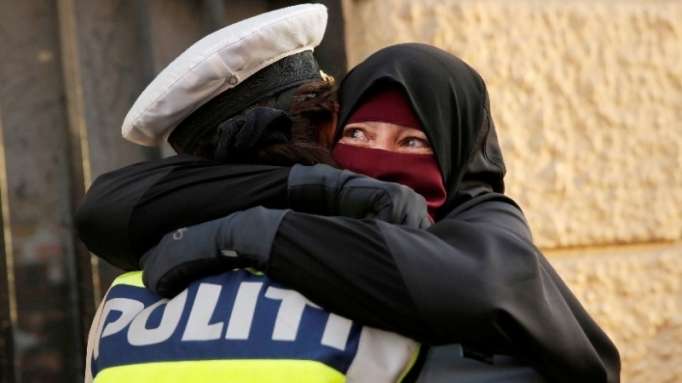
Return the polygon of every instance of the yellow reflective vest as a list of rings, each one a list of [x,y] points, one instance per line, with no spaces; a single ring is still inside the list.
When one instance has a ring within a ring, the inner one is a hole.
[[[113,283],[102,302],[91,326],[86,363],[86,382],[166,383],[181,382],[192,383],[215,382],[261,383],[280,382],[399,382],[413,365],[419,351],[419,343],[399,335],[364,326],[322,309],[294,290],[288,289],[270,280],[264,275],[243,270],[236,270],[194,281],[186,290],[169,300],[163,299],[144,288],[139,271],[122,274]]]

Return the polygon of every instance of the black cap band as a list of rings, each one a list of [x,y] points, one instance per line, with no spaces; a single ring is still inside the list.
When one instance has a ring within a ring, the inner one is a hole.
[[[235,87],[226,91],[215,97],[200,107],[186,118],[174,129],[169,138],[175,149],[180,151],[187,152],[207,134],[212,134],[219,124],[258,102],[289,90],[293,93],[293,88],[306,82],[321,79],[319,66],[313,55],[312,51],[306,51],[284,58],[260,70]],[[280,97],[284,102],[279,102],[273,107],[287,111],[293,94],[287,94],[287,97]]]

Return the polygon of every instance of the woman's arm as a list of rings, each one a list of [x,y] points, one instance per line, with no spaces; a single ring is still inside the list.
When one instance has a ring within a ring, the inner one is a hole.
[[[430,344],[461,343],[479,352],[511,354],[526,359],[550,381],[618,382],[620,369],[618,353],[611,341],[591,319],[545,259],[532,244],[526,222],[516,205],[503,195],[489,193],[473,199],[427,230],[413,229],[380,221],[318,216],[288,211],[257,208],[235,213],[227,217],[187,228],[181,240],[168,237],[146,255],[145,270],[148,285],[159,291],[179,291],[189,275],[199,277],[207,270],[200,265],[222,265],[227,268],[254,266],[329,310],[369,325],[397,332]],[[210,267],[211,272],[220,271],[220,267]]]
[[[395,183],[385,182],[325,165],[284,167],[253,165],[224,164],[188,156],[178,156],[165,159],[135,164],[98,177],[90,188],[77,212],[76,221],[80,236],[90,251],[123,269],[138,269],[140,256],[157,243],[167,232],[227,215],[237,211],[260,205],[273,208],[289,207],[318,214],[357,217],[373,216],[391,222],[423,227],[429,225],[425,200],[409,188]]]
[[[98,177],[87,192],[76,214],[76,226],[81,239],[91,251],[116,266],[126,270],[139,269],[139,256],[158,242],[164,234],[178,228],[221,217],[236,211],[259,205],[277,208],[285,207],[287,198],[287,178],[291,168],[257,165],[226,165],[220,163],[189,156],[182,155],[134,164]]]
[[[532,244],[527,226],[521,213],[510,200],[500,195],[476,199],[427,230],[414,230],[377,221],[322,217],[290,212],[284,216],[274,241],[269,258],[261,266],[269,276],[297,290],[327,309],[377,327],[398,332],[432,344],[463,343],[480,350],[511,353],[529,360],[549,381],[566,381],[615,382],[619,380],[619,358],[617,350],[600,328],[589,316],[546,260]]]

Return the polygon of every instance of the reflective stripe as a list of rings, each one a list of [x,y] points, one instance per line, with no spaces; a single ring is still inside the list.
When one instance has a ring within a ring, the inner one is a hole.
[[[130,271],[132,272],[127,272],[117,277],[113,282],[110,288],[120,284],[124,284],[138,287],[145,288],[142,278],[142,271]]]
[[[343,374],[320,362],[303,360],[251,360],[217,360],[166,362],[147,363],[114,367],[104,369],[94,378],[94,383],[118,383],[122,382],[131,383],[194,383],[215,382],[246,383],[276,383],[283,382],[312,383],[341,383],[346,381]]]
[[[402,382],[415,365],[421,351],[421,344],[417,344],[417,348],[413,353],[411,359],[405,367],[399,378],[396,382]]]

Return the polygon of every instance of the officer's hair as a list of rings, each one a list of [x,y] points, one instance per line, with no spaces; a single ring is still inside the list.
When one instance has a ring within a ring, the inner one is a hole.
[[[235,162],[254,164],[263,164],[285,166],[291,166],[298,163],[308,165],[323,163],[334,165],[329,148],[321,144],[322,132],[321,127],[332,123],[339,108],[334,87],[333,80],[312,80],[301,85],[296,89],[289,105],[289,115],[292,121],[291,133],[293,138],[287,143],[270,144],[266,146],[258,147],[243,158],[239,158]],[[183,145],[171,135],[168,142],[180,153],[190,154],[209,159],[214,159],[214,154],[220,138],[217,124],[195,144],[190,147]],[[252,106],[265,106],[272,107],[278,104],[280,93],[261,101]],[[240,117],[241,113],[233,117]]]

